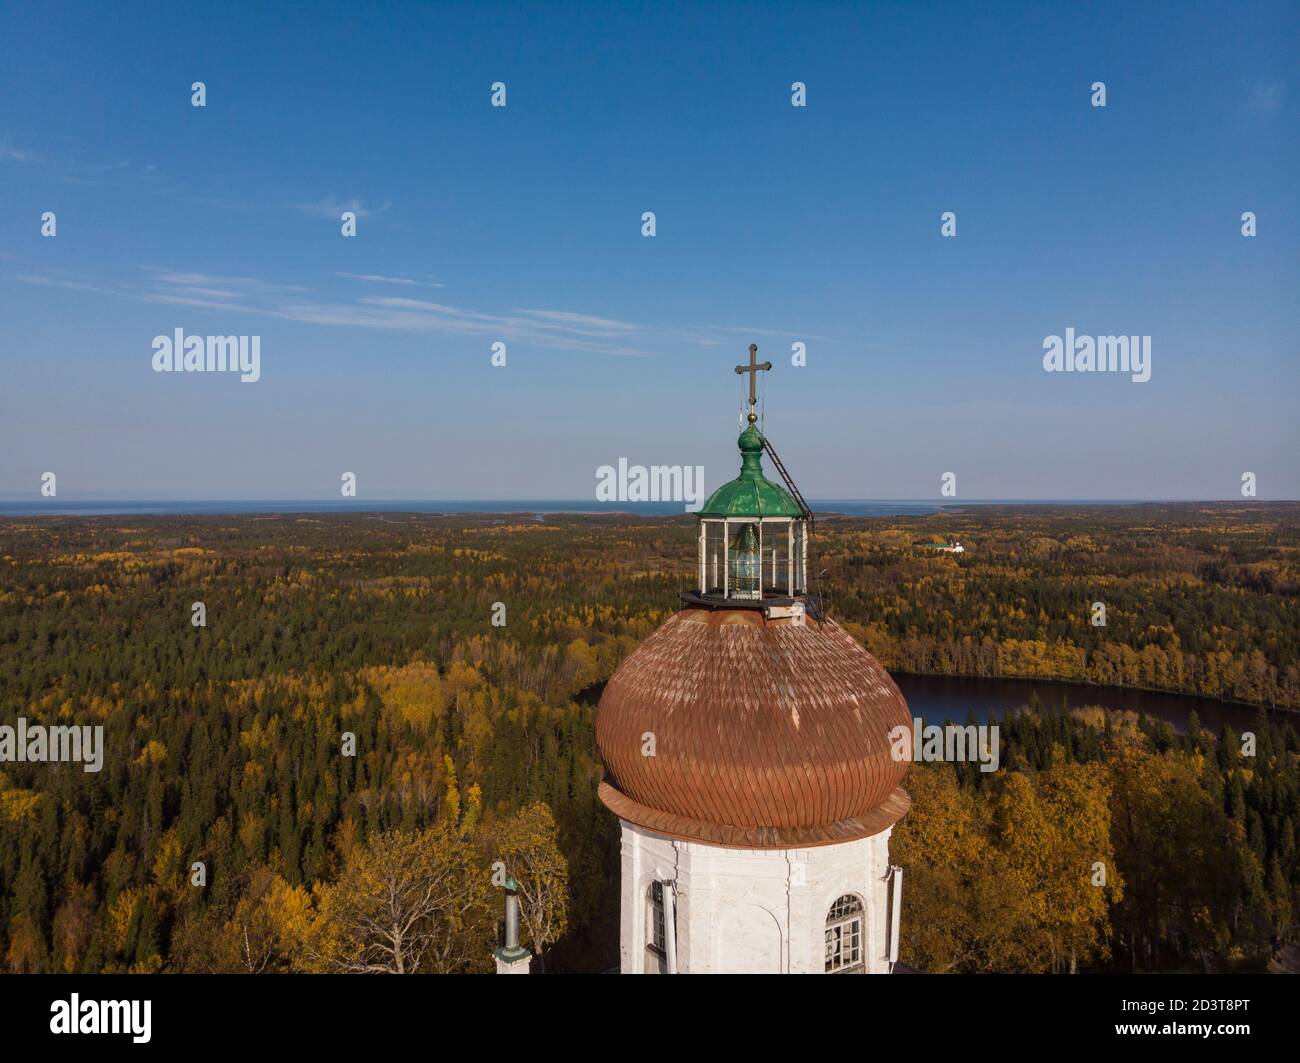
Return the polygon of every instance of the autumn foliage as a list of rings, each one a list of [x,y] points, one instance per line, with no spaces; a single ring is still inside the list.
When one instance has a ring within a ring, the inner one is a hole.
[[[617,821],[599,804],[592,718],[601,683],[673,610],[691,578],[695,538],[692,518],[359,515],[49,519],[0,521],[0,719],[104,726],[104,771],[11,762],[0,767],[0,963],[10,971],[164,971],[487,970],[500,933],[501,898],[490,869],[502,860],[521,884],[525,941],[548,971],[602,970],[617,962]],[[1268,759],[1226,762],[1237,736],[1202,736],[1195,749],[1143,732],[1126,746],[1091,724],[1047,742],[1028,724],[1010,733],[1006,768],[993,782],[920,766],[909,775],[914,810],[895,835],[908,868],[907,931],[918,964],[938,970],[1057,970],[1111,964],[1246,961],[1297,903],[1295,732],[1278,726]],[[818,520],[815,548],[819,600],[889,668],[909,671],[1058,678],[1169,689],[1300,709],[1297,506],[977,509],[919,518]],[[967,544],[965,555],[938,554],[924,543],[954,536]],[[1109,869],[1101,891],[1084,881],[1097,860]],[[1107,602],[1107,626],[1090,624],[1089,604]],[[190,623],[196,601],[206,605],[207,626]],[[496,602],[507,607],[504,627],[490,622]]]

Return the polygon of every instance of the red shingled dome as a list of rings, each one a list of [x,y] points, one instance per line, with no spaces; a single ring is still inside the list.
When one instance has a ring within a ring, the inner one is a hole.
[[[912,727],[908,705],[885,669],[833,621],[766,619],[760,610],[687,608],[670,618],[621,665],[605,687],[596,716],[596,739],[607,774],[598,791],[603,802],[621,818],[662,834],[735,848],[793,848],[845,842],[879,833],[904,815],[911,802],[899,785],[907,765],[892,758],[889,733],[896,726]],[[642,755],[647,731],[654,735],[655,756]]]

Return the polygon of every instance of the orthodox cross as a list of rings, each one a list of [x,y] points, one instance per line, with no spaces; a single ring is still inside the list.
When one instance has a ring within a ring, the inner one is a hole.
[[[757,372],[771,370],[772,362],[757,363],[757,345],[752,343],[749,347],[749,366],[742,365],[734,367],[737,375],[749,373],[749,408],[748,421],[752,424],[758,420],[755,412],[756,400],[756,388]]]

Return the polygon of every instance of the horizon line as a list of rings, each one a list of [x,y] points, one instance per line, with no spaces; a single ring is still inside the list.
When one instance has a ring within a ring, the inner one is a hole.
[[[610,501],[556,496],[536,498],[502,497],[379,497],[367,499],[305,496],[301,497],[118,496],[86,495],[46,498],[0,493],[0,506],[19,505],[54,509],[70,505],[136,505],[159,504],[245,505],[264,504],[282,506],[295,504],[330,505],[353,509],[371,505],[413,504],[418,505],[464,504],[473,505],[581,505],[593,510],[607,510],[615,507],[684,505],[684,500],[667,499]],[[901,504],[958,507],[963,505],[1038,504],[1078,505],[1087,504],[1242,503],[1251,504],[1266,502],[1289,503],[1300,502],[1297,498],[1169,497],[1062,498],[1004,497],[963,499],[920,497],[841,497],[808,499],[810,506],[838,504]]]

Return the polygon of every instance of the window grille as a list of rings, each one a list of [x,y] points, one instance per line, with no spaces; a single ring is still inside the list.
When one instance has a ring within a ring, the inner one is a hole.
[[[825,973],[860,973],[864,971],[863,954],[863,929],[864,911],[860,898],[854,895],[842,895],[832,905],[827,917],[825,935]]]
[[[664,884],[657,880],[651,883],[648,889],[648,912],[647,943],[646,948],[648,956],[647,970],[652,973],[667,973],[667,964],[665,906]]]

